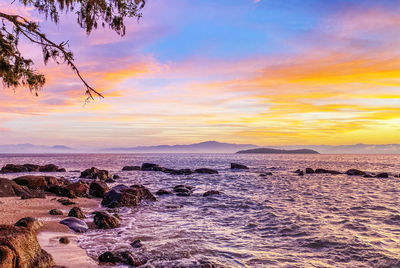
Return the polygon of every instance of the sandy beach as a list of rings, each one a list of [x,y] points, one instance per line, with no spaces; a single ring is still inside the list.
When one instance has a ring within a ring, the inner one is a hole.
[[[99,200],[95,199],[77,198],[72,200],[78,204],[65,206],[58,202],[59,197],[53,196],[48,196],[44,199],[31,199],[23,200],[19,197],[6,197],[0,198],[0,224],[13,224],[20,219],[24,217],[34,217],[43,222],[43,226],[39,231],[37,235],[38,240],[42,248],[52,255],[57,265],[71,268],[92,267],[98,267],[97,262],[87,256],[86,252],[77,245],[79,235],[70,230],[67,226],[58,223],[59,221],[66,217],[70,209],[75,206],[80,207],[86,214],[91,212],[99,207]],[[60,209],[64,215],[57,216],[48,214],[50,209]],[[59,237],[69,237],[70,244],[63,244],[59,243]]]

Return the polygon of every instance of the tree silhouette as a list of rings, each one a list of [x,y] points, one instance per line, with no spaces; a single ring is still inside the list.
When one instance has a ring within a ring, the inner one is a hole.
[[[103,97],[101,93],[97,91],[88,84],[83,77],[74,62],[74,56],[68,45],[68,41],[57,43],[48,38],[41,29],[38,23],[19,15],[9,14],[0,11],[1,24],[0,33],[0,77],[5,87],[11,88],[15,88],[19,86],[27,86],[31,92],[37,95],[44,85],[46,80],[44,75],[33,68],[34,64],[33,60],[28,57],[21,52],[19,47],[20,39],[22,38],[41,47],[45,65],[50,59],[58,64],[65,63],[72,69],[85,86],[85,92],[88,100],[92,99],[96,96]],[[138,19],[142,16],[141,10],[145,4],[145,0],[20,0],[20,3],[27,7],[32,7],[56,24],[59,23],[60,14],[63,12],[70,12],[76,14],[77,18],[77,23],[85,30],[88,35],[99,26],[104,27],[108,26],[122,37],[125,33],[126,28],[124,23],[124,19],[134,17]]]

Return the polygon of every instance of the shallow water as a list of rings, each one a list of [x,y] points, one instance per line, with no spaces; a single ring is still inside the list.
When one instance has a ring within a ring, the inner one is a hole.
[[[143,184],[154,193],[161,188],[171,190],[176,184],[186,184],[194,187],[194,194],[189,197],[170,196],[158,197],[158,202],[148,202],[135,209],[120,209],[122,224],[119,229],[90,231],[80,238],[80,244],[93,259],[106,250],[127,249],[149,259],[149,263],[156,267],[188,267],[198,265],[202,260],[229,267],[400,267],[400,178],[381,179],[320,174],[298,176],[292,172],[299,168],[303,169],[307,167],[332,169],[342,171],[352,168],[373,172],[384,172],[400,173],[400,155],[246,155],[224,154],[110,154],[82,155],[0,155],[0,165],[8,163],[28,163],[41,164],[54,163],[69,170],[81,170],[94,166],[105,169],[121,176],[117,184]],[[187,176],[174,176],[159,172],[134,171],[122,172],[121,168],[126,165],[139,165],[144,162],[153,162],[169,168],[192,168],[206,167],[218,169],[219,175],[198,174]],[[250,170],[236,171],[228,169],[231,162],[237,162],[249,166]],[[136,239],[141,239],[145,247],[133,250],[129,244]],[[223,193],[217,196],[201,197],[207,190],[218,190]],[[66,172],[63,176],[76,180],[80,173]],[[272,172],[273,176],[259,177],[262,172]]]

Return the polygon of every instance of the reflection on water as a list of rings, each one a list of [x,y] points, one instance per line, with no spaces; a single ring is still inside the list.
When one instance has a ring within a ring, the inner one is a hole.
[[[205,261],[230,267],[400,267],[400,178],[382,179],[319,174],[298,176],[292,172],[299,168],[323,168],[343,171],[353,168],[374,172],[390,172],[398,174],[400,156],[386,155],[367,156],[349,155],[307,155],[161,154],[127,154],[101,155],[50,155],[14,157],[10,156],[0,157],[0,164],[11,163],[32,163],[37,164],[54,163],[71,170],[87,168],[93,166],[110,170],[122,177],[117,182],[129,185],[138,183],[147,186],[154,194],[159,188],[171,189],[178,184],[194,186],[194,194],[188,197],[172,196],[158,197],[158,202],[146,203],[135,209],[120,209],[122,225],[119,229],[91,231],[81,238],[80,244],[94,259],[103,251],[125,249],[147,258],[154,267],[190,267]],[[159,172],[120,171],[124,165],[139,165],[143,162],[153,162],[169,168],[191,168],[208,167],[218,169],[219,175],[206,175],[174,176]],[[232,161],[250,166],[250,170],[232,171],[228,166]],[[145,246],[134,250],[129,243],[139,238]],[[209,190],[220,190],[221,195],[203,197],[202,193]],[[63,175],[76,180],[78,173],[69,172]],[[272,172],[273,176],[259,177],[261,172]]]

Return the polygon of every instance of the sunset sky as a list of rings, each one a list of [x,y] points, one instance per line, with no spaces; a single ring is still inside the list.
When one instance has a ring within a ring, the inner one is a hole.
[[[64,65],[37,66],[47,75],[48,82],[38,97],[33,96],[24,88],[0,90],[0,144],[31,142],[35,144],[100,147],[169,144],[188,144],[207,140],[264,145],[354,144],[359,143],[377,144],[400,143],[400,1],[268,0],[148,0],[139,24],[136,20],[127,21],[127,33],[123,38],[108,29],[99,29],[88,37],[76,22],[76,17],[70,14],[62,17],[59,25],[55,25],[32,11],[18,9],[26,16],[38,20],[49,37],[58,41],[68,40],[76,58],[76,62],[85,77],[95,88],[104,93],[105,97],[84,105],[84,88],[73,72]],[[24,44],[24,50],[40,62],[42,58],[40,48]],[[0,0],[0,10],[17,10],[19,6],[8,1]]]

